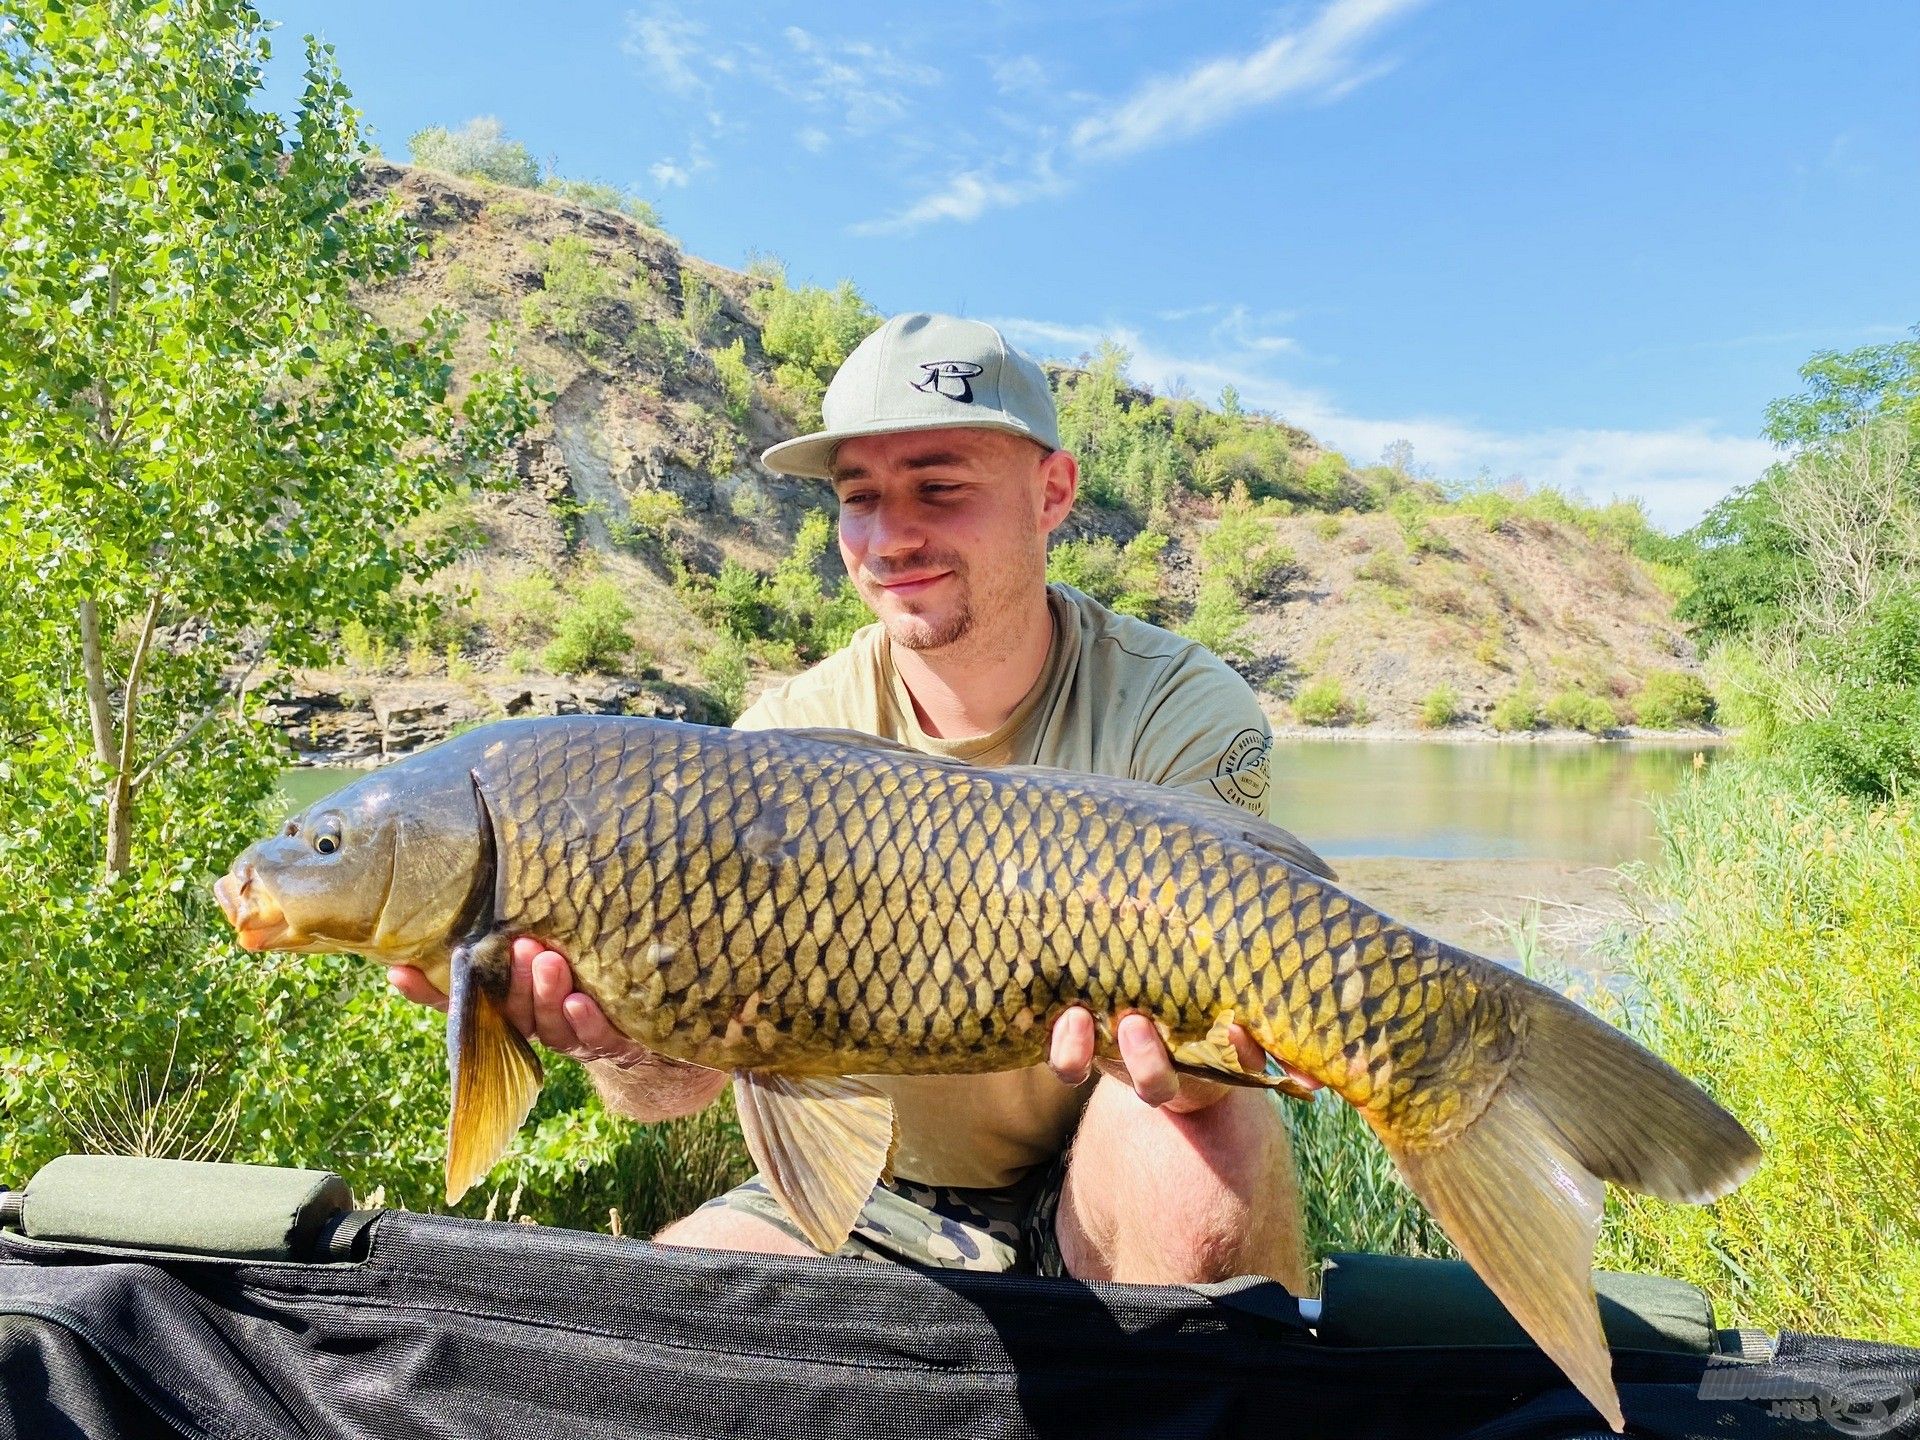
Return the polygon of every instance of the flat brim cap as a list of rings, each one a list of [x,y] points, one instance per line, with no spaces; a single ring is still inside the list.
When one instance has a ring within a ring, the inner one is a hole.
[[[823,430],[771,446],[761,457],[767,468],[795,476],[828,479],[834,449],[846,439],[927,429],[975,427],[994,429],[1027,437],[1055,450],[1059,445],[1057,410],[1045,373],[1034,360],[1007,344],[998,330],[982,322],[924,313],[895,316],[859,344],[837,371],[822,400]]]

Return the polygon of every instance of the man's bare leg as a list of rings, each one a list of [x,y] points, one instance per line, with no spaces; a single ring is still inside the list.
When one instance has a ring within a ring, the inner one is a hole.
[[[698,1210],[669,1225],[654,1237],[655,1243],[682,1247],[734,1250],[776,1255],[813,1256],[819,1254],[810,1245],[756,1216],[720,1206]]]
[[[1076,1278],[1144,1283],[1204,1283],[1249,1273],[1270,1276],[1296,1294],[1309,1294],[1301,1205],[1288,1130],[1274,1095],[1241,1088],[1190,1114],[1145,1104],[1124,1082],[1102,1075],[1081,1120],[1071,1152],[1056,1226],[1065,1265]]]

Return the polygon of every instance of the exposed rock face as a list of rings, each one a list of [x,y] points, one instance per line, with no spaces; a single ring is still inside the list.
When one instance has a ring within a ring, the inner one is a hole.
[[[577,714],[636,715],[705,723],[721,723],[704,694],[662,681],[625,677],[535,678],[470,686],[448,681],[379,678],[363,683],[318,674],[301,676],[299,684],[269,707],[302,764],[374,766],[440,741],[473,726],[504,718]]]

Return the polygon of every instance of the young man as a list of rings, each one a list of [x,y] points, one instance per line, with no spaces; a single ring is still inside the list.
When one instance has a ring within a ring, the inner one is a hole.
[[[1047,537],[1069,513],[1078,486],[1077,460],[1059,447],[1056,411],[1044,372],[985,324],[917,313],[896,317],[856,348],[827,390],[823,431],[771,447],[768,467],[832,482],[845,567],[878,619],[839,653],[760,698],[736,723],[743,727],[824,726],[854,729],[980,764],[1042,764],[1156,782],[1263,811],[1269,730],[1247,684],[1203,648],[1045,581]],[[1247,1272],[1271,1275],[1300,1292],[1306,1280],[1298,1194],[1285,1122],[1272,1095],[1179,1077],[1153,1024],[1143,1016],[1100,1017],[1118,1054],[1091,1088],[1097,1021],[1081,1008],[1055,1022],[1048,1068],[975,1076],[870,1077],[893,1099],[900,1124],[894,1183],[876,1189],[848,1246],[850,1254],[1140,1282],[1197,1283]],[[689,1114],[716,1098],[728,1077],[650,1054],[611,1028],[590,997],[573,991],[565,958],[529,938],[517,942],[509,1014],[524,1033],[585,1063],[609,1108],[644,1121]],[[664,1243],[800,1254],[812,1252],[757,1179],[705,1205],[656,1237]],[[421,1003],[445,1003],[415,970],[395,969],[392,983]],[[1266,1057],[1235,1027],[1243,1067],[1262,1069]],[[1300,846],[1296,862],[1325,874],[1325,863]]]

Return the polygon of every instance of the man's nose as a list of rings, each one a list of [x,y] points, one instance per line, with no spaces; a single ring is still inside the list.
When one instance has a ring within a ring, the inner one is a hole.
[[[869,519],[866,548],[869,554],[890,557],[908,553],[921,547],[925,541],[924,529],[912,514],[910,506],[894,503],[884,503],[876,507]]]

